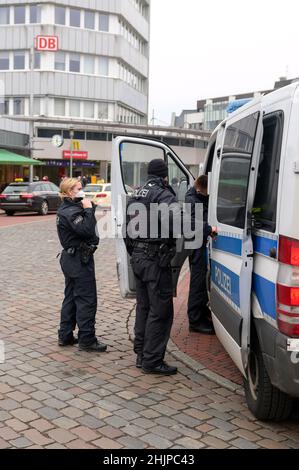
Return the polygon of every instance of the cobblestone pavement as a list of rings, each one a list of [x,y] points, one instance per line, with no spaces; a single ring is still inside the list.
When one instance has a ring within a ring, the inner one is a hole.
[[[243,397],[192,371],[178,361],[168,356],[169,362],[177,364],[180,372],[177,376],[165,378],[145,375],[134,367],[134,356],[128,333],[128,320],[134,305],[133,301],[124,301],[119,295],[115,267],[114,244],[110,241],[103,241],[96,255],[99,302],[97,326],[98,333],[109,346],[108,353],[97,355],[80,352],[75,348],[60,349],[57,345],[57,328],[63,292],[63,279],[56,256],[59,251],[54,222],[50,220],[0,229],[1,297],[0,335],[5,344],[6,360],[0,367],[0,448],[84,448],[125,449],[152,448],[162,449],[235,448],[299,448],[299,425],[297,417],[283,424],[266,424],[256,421],[248,411]]]

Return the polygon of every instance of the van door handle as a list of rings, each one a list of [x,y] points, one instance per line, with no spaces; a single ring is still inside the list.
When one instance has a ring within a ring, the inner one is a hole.
[[[248,253],[247,258],[253,258],[254,257],[254,253],[250,254],[249,255]]]

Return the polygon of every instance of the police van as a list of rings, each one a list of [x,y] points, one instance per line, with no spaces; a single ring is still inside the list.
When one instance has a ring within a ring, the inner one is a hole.
[[[203,170],[209,177],[209,224],[218,227],[218,237],[209,243],[209,280],[210,302],[215,330],[218,338],[244,376],[244,385],[247,404],[254,416],[262,420],[284,420],[291,414],[293,397],[299,397],[299,149],[299,83],[294,83],[248,103],[236,111],[217,127],[211,137]],[[122,236],[124,225],[124,205],[119,204],[119,196],[123,195],[123,200],[145,182],[147,165],[152,158],[163,158],[169,166],[170,180],[175,177],[179,180],[178,199],[183,202],[187,190],[193,183],[193,178],[174,151],[164,143],[151,140],[126,137],[118,137],[114,142],[112,170],[113,177],[112,198],[115,210],[114,221],[117,234],[117,257],[118,275],[123,296],[134,296],[134,278]],[[173,260],[173,274],[175,287],[187,253],[182,249]]]

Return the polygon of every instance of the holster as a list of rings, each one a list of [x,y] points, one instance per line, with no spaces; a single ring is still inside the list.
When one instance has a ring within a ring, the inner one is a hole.
[[[94,252],[96,251],[97,247],[94,245],[89,245],[84,242],[83,241],[80,245],[80,258],[81,262],[83,265],[87,265],[90,261]]]
[[[174,247],[170,247],[166,244],[162,244],[160,247],[158,254],[159,256],[159,267],[164,268],[168,267],[170,265],[171,261],[175,255],[176,251]]]

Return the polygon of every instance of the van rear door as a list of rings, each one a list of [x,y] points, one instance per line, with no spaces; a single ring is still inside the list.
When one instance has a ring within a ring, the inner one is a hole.
[[[194,178],[171,148],[162,142],[155,141],[150,139],[127,137],[118,137],[113,141],[112,158],[112,191],[111,195],[112,205],[112,213],[114,229],[114,234],[116,241],[117,270],[121,293],[123,297],[135,297],[135,282],[133,273],[130,262],[130,258],[127,252],[124,240],[126,225],[126,205],[128,198],[134,194],[134,191],[143,186],[148,181],[147,172],[148,165],[151,160],[160,158],[164,160],[168,166],[170,186],[173,183],[173,188],[177,194],[179,202],[183,203],[185,200],[185,195],[188,189],[194,182]],[[174,285],[175,290],[179,276],[180,270],[188,254],[182,247],[172,262]],[[179,241],[183,246],[183,238]]]
[[[253,266],[253,246],[251,230],[251,210],[253,206],[258,162],[260,153],[263,130],[262,121],[261,98],[247,105],[229,118],[218,133],[210,186],[209,221],[211,225],[218,227],[219,237],[210,243],[211,269],[211,291],[210,300],[215,329],[218,337],[242,373],[246,376],[246,372],[249,344],[251,307],[250,303]]]

